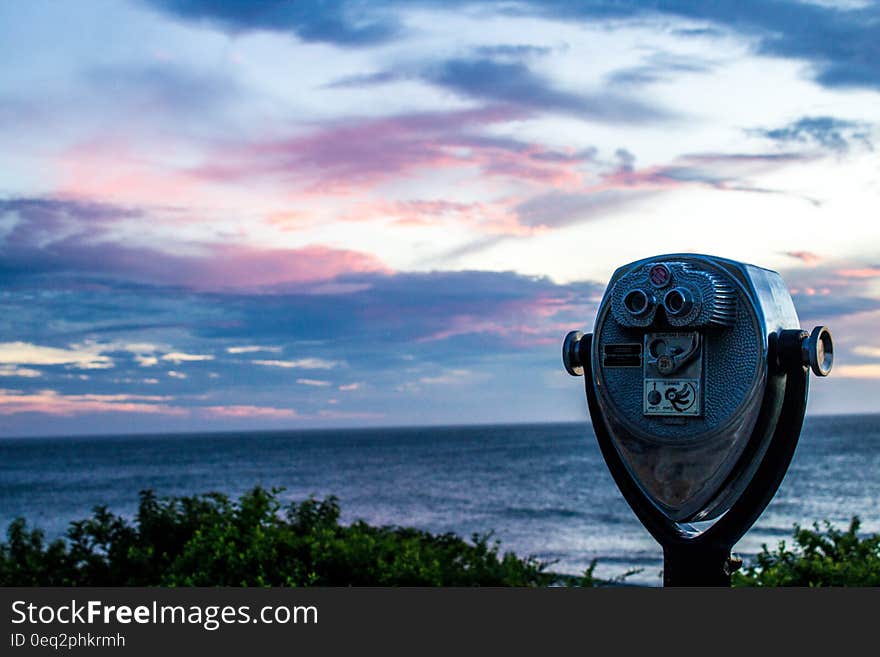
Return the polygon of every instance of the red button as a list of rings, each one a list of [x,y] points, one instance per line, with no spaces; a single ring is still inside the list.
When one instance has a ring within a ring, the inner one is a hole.
[[[656,265],[651,268],[649,275],[650,280],[654,285],[661,286],[668,282],[670,274],[669,270],[663,265]]]

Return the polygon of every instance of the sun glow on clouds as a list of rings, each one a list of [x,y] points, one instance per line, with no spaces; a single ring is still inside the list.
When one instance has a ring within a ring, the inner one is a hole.
[[[282,408],[254,406],[252,405],[233,405],[229,406],[215,406],[201,407],[200,411],[209,416],[221,418],[238,418],[242,419],[253,418],[284,419],[297,418],[298,414],[295,410]]]
[[[105,369],[113,367],[114,363],[111,358],[102,354],[102,346],[93,344],[75,345],[69,349],[44,346],[22,342],[5,342],[0,344],[0,363],[10,365],[63,365],[79,369]]]
[[[853,354],[875,358],[880,359],[880,347],[864,346],[858,346],[853,349]]]
[[[0,365],[0,376],[34,378],[42,376],[42,372],[41,371],[28,368],[23,368],[6,365]]]
[[[864,279],[880,278],[880,267],[862,267],[864,268],[842,269],[837,272],[840,276],[847,278]]]
[[[187,409],[173,407],[165,404],[170,398],[165,396],[153,396],[118,394],[113,395],[85,394],[62,394],[53,390],[42,390],[28,393],[20,391],[0,389],[0,415],[9,415],[23,413],[38,413],[51,415],[72,416],[93,413],[133,413],[181,416],[188,414]]]
[[[846,378],[880,380],[880,363],[870,363],[872,364],[846,365],[834,366],[833,373],[836,377]]]
[[[298,413],[292,409],[247,405],[207,406],[188,408],[166,404],[174,398],[168,396],[116,394],[112,395],[84,394],[78,395],[62,394],[53,390],[42,390],[30,393],[12,390],[0,389],[0,414],[5,416],[26,413],[40,413],[58,416],[73,416],[98,413],[128,413],[184,417],[196,412],[207,417],[226,418],[271,418],[278,419],[298,417]]]

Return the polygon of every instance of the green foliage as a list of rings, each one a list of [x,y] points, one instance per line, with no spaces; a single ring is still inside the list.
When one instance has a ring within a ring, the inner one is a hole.
[[[490,543],[491,535],[474,535],[470,543],[453,534],[434,535],[421,530],[398,527],[375,527],[359,521],[347,526],[339,525],[340,510],[337,498],[311,499],[282,508],[276,488],[270,491],[257,487],[234,501],[218,493],[160,500],[150,491],[141,492],[139,507],[133,524],[99,506],[91,518],[72,523],[65,538],[46,543],[43,531],[28,528],[22,518],[10,523],[5,544],[0,542],[0,586],[358,586],[539,586],[564,583],[559,577],[545,571],[546,565],[531,557],[523,559],[509,553],[499,554],[499,542]],[[591,566],[577,584],[593,584]]]
[[[861,537],[857,534],[860,526],[859,517],[853,517],[848,529],[844,532],[825,522],[823,532],[818,523],[814,523],[811,530],[795,525],[793,549],[789,549],[783,540],[772,553],[765,544],[754,564],[733,576],[734,586],[801,586],[805,587],[834,586],[880,586],[880,533]]]
[[[605,583],[594,576],[595,561],[579,576],[548,573],[546,563],[504,552],[490,534],[473,536],[469,542],[451,533],[437,535],[417,529],[393,526],[375,527],[361,521],[341,526],[338,499],[332,497],[282,505],[277,493],[257,487],[234,501],[219,493],[159,500],[152,491],[141,492],[138,511],[131,522],[108,511],[107,507],[95,507],[92,517],[71,523],[64,538],[48,542],[40,529],[29,528],[21,517],[9,524],[6,542],[0,542],[0,585],[5,586],[591,586],[622,583],[634,570]],[[733,575],[733,586],[880,586],[880,534],[859,536],[859,519],[855,516],[845,532],[826,522],[823,529],[815,522],[810,530],[795,526],[791,548],[783,540],[773,552],[765,545],[752,564]]]

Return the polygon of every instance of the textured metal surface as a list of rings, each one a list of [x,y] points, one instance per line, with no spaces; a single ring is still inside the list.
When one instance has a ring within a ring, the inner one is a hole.
[[[718,326],[733,326],[736,321],[737,296],[735,286],[728,276],[713,270],[684,261],[652,261],[632,268],[614,283],[610,293],[611,310],[615,319],[621,326],[630,328],[651,326],[655,321],[659,309],[669,310],[663,303],[670,291],[684,290],[692,296],[688,311],[679,315],[665,311],[665,319],[671,326],[692,328]],[[635,314],[626,307],[625,300],[632,292],[640,292],[649,299],[648,310]],[[661,266],[671,273],[659,286],[651,272]]]
[[[739,290],[742,302],[738,306],[737,321],[731,329],[711,331],[707,329],[703,334],[704,351],[703,361],[706,365],[704,373],[705,389],[702,417],[693,419],[685,425],[670,425],[658,418],[643,417],[642,370],[598,367],[598,382],[603,400],[630,430],[647,438],[668,439],[677,443],[694,440],[720,430],[730,421],[750,393],[757,394],[766,344],[766,336],[762,339],[756,315],[744,290]],[[627,342],[640,342],[646,330],[624,326],[608,315],[608,307],[603,300],[596,323],[594,348],[597,352],[608,344]]]

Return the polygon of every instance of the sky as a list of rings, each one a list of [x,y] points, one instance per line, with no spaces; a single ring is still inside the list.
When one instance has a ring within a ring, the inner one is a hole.
[[[835,333],[836,363],[830,378],[812,381],[809,413],[875,412],[880,398],[880,38],[880,3],[789,0],[515,2],[306,0],[295,2],[104,0],[0,4],[0,436],[586,420],[583,384],[561,368],[561,341],[569,329],[591,330],[598,301],[614,268],[633,260],[674,251],[714,254],[778,270],[788,284],[804,328],[825,324]]]

